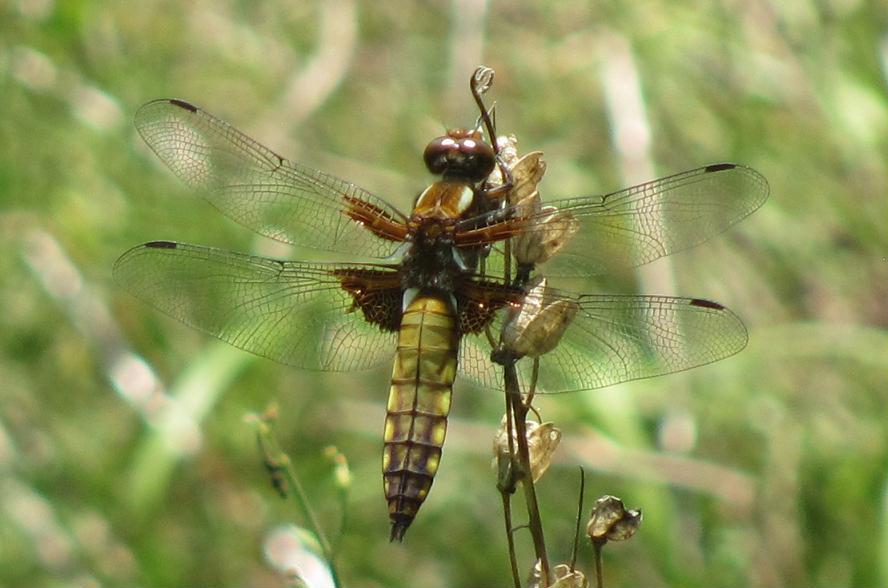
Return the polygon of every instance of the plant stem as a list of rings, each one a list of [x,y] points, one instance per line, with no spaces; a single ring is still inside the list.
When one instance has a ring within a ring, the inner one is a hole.
[[[585,487],[585,475],[583,467],[579,466],[580,478],[580,485],[578,501],[578,509],[576,519],[576,524],[574,541],[571,558],[570,571],[574,573],[577,557],[578,545],[580,540],[581,524],[583,511],[583,507]]]
[[[603,543],[597,541],[593,542],[594,562],[596,574],[596,584],[597,588],[603,588],[604,585],[603,580],[602,559],[601,555],[602,551]]]
[[[500,490],[503,505],[504,519],[508,546],[510,565],[514,587],[521,588],[521,583],[517,560],[517,555],[515,550],[514,535],[512,526],[511,505],[511,494],[505,489]]]
[[[257,436],[260,447],[267,461],[274,464],[284,472],[286,480],[294,491],[294,495],[302,513],[304,521],[317,540],[330,571],[333,582],[337,588],[341,587],[334,559],[334,554],[330,543],[323,531],[321,526],[313,510],[310,505],[308,497],[296,474],[289,456],[281,449],[268,424],[265,420],[260,418],[257,423]]]
[[[515,435],[517,439],[518,449],[519,467],[513,467],[516,473],[516,479],[520,479],[525,493],[525,500],[528,511],[529,526],[534,545],[535,554],[540,563],[542,579],[547,586],[550,580],[549,566],[538,503],[536,498],[535,487],[532,479],[526,428],[526,418],[529,408],[522,402],[514,359],[504,363],[504,375],[506,391],[511,411],[514,416]]]

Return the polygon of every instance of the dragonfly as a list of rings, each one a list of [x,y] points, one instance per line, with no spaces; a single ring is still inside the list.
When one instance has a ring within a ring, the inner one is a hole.
[[[705,166],[607,194],[558,200],[545,207],[508,202],[497,193],[510,184],[490,129],[453,129],[430,141],[422,156],[428,170],[438,178],[420,193],[408,214],[352,183],[285,158],[198,107],[180,99],[158,99],[141,107],[134,118],[137,130],[152,151],[177,176],[222,213],[259,234],[292,245],[347,255],[356,260],[325,263],[275,259],[172,241],[150,241],[125,252],[114,265],[115,280],[135,296],[181,322],[259,356],[306,370],[335,371],[368,369],[383,362],[393,363],[383,430],[383,485],[391,523],[391,539],[400,541],[428,495],[441,460],[454,382],[459,372],[487,388],[502,390],[502,369],[491,361],[487,335],[501,331],[527,302],[530,267],[519,264],[514,280],[488,270],[490,254],[534,231],[537,239],[561,240],[558,253],[541,265],[547,276],[596,276],[635,267],[696,245],[719,234],[760,207],[769,195],[767,181],[751,167],[726,163]],[[539,375],[537,394],[587,390],[689,369],[728,357],[746,346],[747,331],[737,315],[716,302],[688,297],[580,294],[548,289],[545,303],[568,305],[571,311],[555,346],[517,361],[522,378]],[[489,179],[498,172],[503,179],[497,187]]]

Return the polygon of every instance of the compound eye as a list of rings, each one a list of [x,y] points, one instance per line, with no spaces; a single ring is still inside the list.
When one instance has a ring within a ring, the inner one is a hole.
[[[495,164],[495,153],[492,147],[483,141],[472,138],[464,138],[459,141],[459,151],[465,155],[465,163],[462,170],[471,181],[480,181],[484,179],[493,171]]]
[[[460,148],[452,137],[444,136],[435,139],[430,142],[425,149],[423,156],[426,165],[430,172],[436,175],[440,175],[444,173],[449,166],[449,159],[452,153]]]

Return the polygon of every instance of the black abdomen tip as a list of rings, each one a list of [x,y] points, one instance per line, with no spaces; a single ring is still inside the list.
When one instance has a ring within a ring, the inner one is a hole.
[[[392,522],[392,525],[390,537],[390,542],[396,542],[394,541],[402,542],[404,535],[406,531],[409,526],[409,522],[405,524],[406,523],[400,522]]]

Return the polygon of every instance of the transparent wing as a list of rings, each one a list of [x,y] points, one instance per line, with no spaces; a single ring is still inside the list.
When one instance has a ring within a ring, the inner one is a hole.
[[[716,303],[700,299],[651,296],[568,295],[550,294],[571,300],[578,304],[578,312],[567,328],[558,346],[551,352],[540,357],[538,393],[554,393],[594,389],[632,380],[657,376],[681,371],[713,362],[730,356],[745,348],[748,333],[739,318],[726,308]],[[464,338],[459,361],[463,372],[484,387],[503,390],[502,368],[490,362],[490,347],[482,337]],[[529,384],[533,359],[523,358],[517,364],[523,390]],[[498,334],[505,318],[501,315],[492,327],[494,333]]]
[[[353,311],[353,296],[342,287],[342,276],[361,271],[365,275],[390,276],[394,271],[383,266],[354,264],[320,264],[280,261],[204,247],[163,241],[148,243],[129,250],[117,260],[113,271],[116,281],[135,296],[184,323],[242,349],[273,360],[305,369],[336,371],[368,368],[394,355],[396,334],[366,322],[360,309]],[[396,288],[389,293],[399,300],[400,291]]]
[[[522,211],[515,207],[464,221],[458,225],[465,241],[471,243],[470,233],[477,235],[479,244],[492,233],[492,224],[503,223],[499,237],[514,236],[531,226],[543,231],[564,233],[567,223],[577,222],[579,228],[559,252],[542,267],[546,276],[575,277],[604,274],[645,264],[661,257],[695,246],[724,231],[759,208],[767,200],[769,189],[766,179],[752,168],[736,164],[722,163],[707,166],[652,181],[603,196],[592,196],[542,202],[570,215],[565,220],[549,219],[551,212],[544,210],[529,215],[520,223],[504,220],[511,216],[522,216]],[[500,263],[492,258],[491,269],[495,271]]]
[[[280,241],[318,249],[384,258],[397,248],[398,242],[380,238],[346,214],[351,203],[400,225],[406,220],[399,211],[381,199],[352,184],[285,159],[223,121],[188,103],[173,98],[151,101],[140,108],[135,117],[136,128],[147,144],[168,167],[189,186],[201,190],[206,199],[230,218],[261,234]]]

